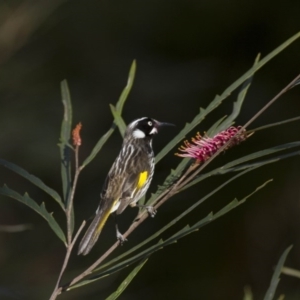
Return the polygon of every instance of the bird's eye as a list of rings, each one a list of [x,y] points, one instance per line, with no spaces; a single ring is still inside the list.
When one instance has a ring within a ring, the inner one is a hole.
[[[153,124],[150,120],[148,123],[149,126],[152,126]]]

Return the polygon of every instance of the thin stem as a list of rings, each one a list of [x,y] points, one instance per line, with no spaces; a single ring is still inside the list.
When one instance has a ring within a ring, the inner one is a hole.
[[[255,132],[266,129],[280,125],[281,125],[292,122],[297,121],[299,121],[300,120],[300,116],[298,117],[291,118],[283,121],[282,121],[269,124],[265,125],[252,129],[248,130],[247,133]]]
[[[295,277],[300,278],[300,271],[298,270],[287,267],[282,267],[281,272],[282,273],[286,275],[292,276]]]
[[[59,287],[62,276],[66,268],[69,261],[70,256],[75,243],[79,235],[86,223],[84,220],[77,232],[73,240],[72,239],[72,215],[71,217],[73,206],[73,201],[78,180],[79,175],[81,170],[81,168],[79,168],[79,148],[80,144],[78,143],[77,142],[75,149],[75,173],[73,182],[72,189],[70,196],[68,200],[66,210],[65,210],[67,222],[67,240],[68,240],[66,248],[66,253],[62,267],[52,294],[49,300],[53,300],[57,298],[57,297],[61,292],[61,288]]]
[[[73,184],[71,192],[67,206],[66,210],[67,226],[67,233],[68,243],[69,245],[72,241],[72,228],[71,221],[72,223],[71,216],[71,215],[73,207],[73,201],[77,184],[78,178],[81,170],[79,167],[79,158],[78,160],[79,152],[79,145],[76,145],[75,150],[75,172]]]
[[[260,110],[242,127],[245,128],[247,127],[255,120],[268,108],[285,93],[289,90],[294,87],[297,82],[300,78],[300,74],[291,82],[283,89],[271,100]]]
[[[59,286],[62,276],[67,266],[72,250],[77,239],[80,233],[84,227],[86,223],[84,220],[77,232],[71,244],[68,245],[64,261],[58,278],[54,289],[52,294],[49,300],[54,300],[60,293],[61,292]]]

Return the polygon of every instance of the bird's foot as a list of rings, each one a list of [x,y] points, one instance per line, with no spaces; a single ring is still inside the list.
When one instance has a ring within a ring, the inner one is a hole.
[[[136,205],[136,206],[141,208],[145,208],[151,217],[154,218],[157,213],[157,211],[153,206],[149,205]]]
[[[152,206],[146,206],[144,207],[148,210],[147,211],[152,218],[154,218],[157,213],[157,210]]]
[[[116,234],[117,238],[117,239],[120,243],[122,245],[125,243],[123,242],[129,241],[125,238],[124,237],[118,230]]]

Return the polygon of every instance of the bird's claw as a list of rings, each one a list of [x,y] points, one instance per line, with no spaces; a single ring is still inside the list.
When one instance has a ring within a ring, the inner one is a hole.
[[[157,213],[157,210],[152,206],[147,206],[146,208],[149,214],[153,219]]]
[[[123,242],[129,241],[125,238],[124,237],[120,232],[117,232],[117,239],[120,243],[122,245],[125,243]]]

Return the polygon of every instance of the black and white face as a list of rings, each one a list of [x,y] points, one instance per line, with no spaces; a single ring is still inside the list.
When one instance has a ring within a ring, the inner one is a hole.
[[[128,126],[131,130],[133,137],[138,139],[142,139],[146,137],[151,137],[158,133],[158,128],[160,124],[159,122],[151,118],[145,117],[136,120],[129,124],[129,126]]]

